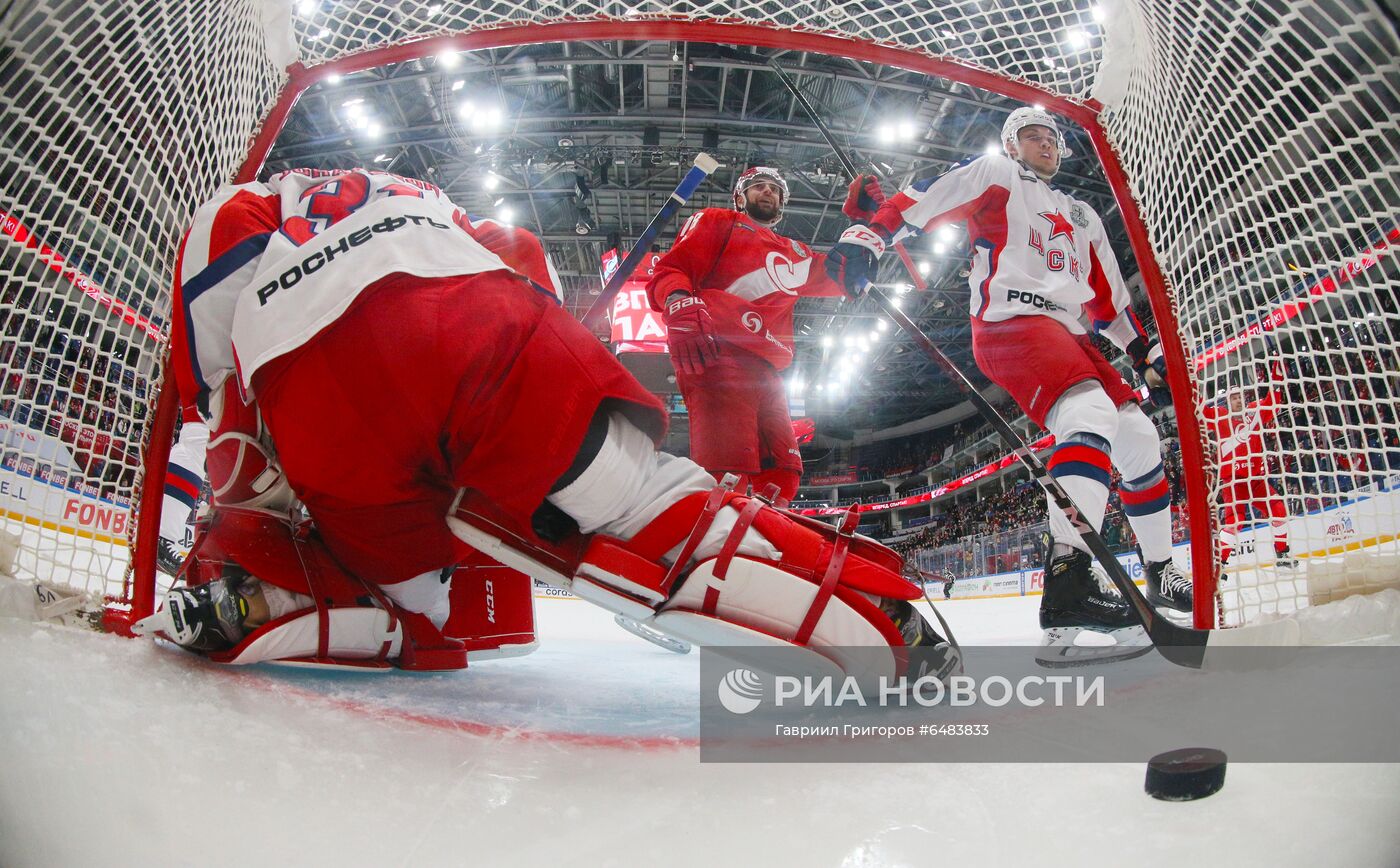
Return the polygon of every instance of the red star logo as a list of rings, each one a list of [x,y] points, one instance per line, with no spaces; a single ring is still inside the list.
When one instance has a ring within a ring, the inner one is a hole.
[[[1073,243],[1074,227],[1067,218],[1058,212],[1048,212],[1040,212],[1040,216],[1046,218],[1051,224],[1051,231],[1046,241],[1050,241],[1061,235],[1065,236]]]

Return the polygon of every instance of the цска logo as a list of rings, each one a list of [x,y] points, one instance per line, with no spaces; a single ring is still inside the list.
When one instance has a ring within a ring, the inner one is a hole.
[[[761,678],[751,670],[741,668],[732,670],[726,674],[717,687],[718,697],[724,708],[733,714],[745,714],[754,710],[762,701],[763,691]]]

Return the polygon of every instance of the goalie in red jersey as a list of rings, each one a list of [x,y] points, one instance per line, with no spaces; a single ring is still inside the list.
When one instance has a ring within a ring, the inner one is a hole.
[[[778,169],[754,166],[739,175],[733,193],[733,209],[709,208],[696,212],[684,224],[673,247],[660,259],[648,288],[652,308],[664,312],[678,384],[690,416],[691,457],[718,478],[732,473],[758,493],[772,483],[778,486],[777,504],[785,507],[795,494],[803,469],[780,373],[793,361],[793,312],[799,297],[843,296],[843,289],[826,275],[824,254],[775,232],[790,193]]]
[[[1273,423],[1278,411],[1278,394],[1271,386],[1262,398],[1246,403],[1243,390],[1236,386],[1227,393],[1226,406],[1208,405],[1203,408],[1205,419],[1218,445],[1222,517],[1220,537],[1221,565],[1228,564],[1237,543],[1239,525],[1255,513],[1268,518],[1272,531],[1276,566],[1295,569],[1299,562],[1291,554],[1287,535],[1288,513],[1284,501],[1268,476],[1264,430]],[[1276,362],[1270,371],[1276,379],[1278,372]]]
[[[534,644],[527,576],[549,582],[657,632],[698,644],[798,646],[860,679],[948,674],[958,655],[910,605],[919,590],[903,577],[899,555],[854,533],[854,513],[840,532],[720,486],[696,463],[656,452],[667,421],[661,405],[558,302],[554,273],[538,240],[530,232],[466,216],[433,185],[381,172],[292,170],[262,182],[225,187],[197,211],[178,258],[172,357],[183,396],[191,396],[212,431],[207,458],[214,508],[164,609],[136,625],[228,664],[273,660],[446,669],[465,667],[470,652],[521,653]],[[521,575],[509,590],[480,568],[471,587],[460,588],[458,565],[492,559]]]

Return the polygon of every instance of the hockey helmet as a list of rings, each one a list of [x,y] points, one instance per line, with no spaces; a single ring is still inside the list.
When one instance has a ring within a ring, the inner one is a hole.
[[[780,172],[775,168],[763,166],[754,166],[742,172],[736,180],[733,192],[733,202],[735,209],[742,212],[747,210],[744,195],[748,188],[762,181],[768,181],[776,184],[780,190],[778,215],[764,224],[771,226],[779,221],[789,196],[789,189]]]
[[[1072,152],[1068,149],[1063,135],[1054,117],[1044,110],[1033,107],[1022,107],[1015,110],[1009,115],[1002,128],[1001,137],[1003,148],[1018,141],[1019,131],[1025,127],[1035,125],[1045,126],[1055,134],[1061,159],[1072,156]]]

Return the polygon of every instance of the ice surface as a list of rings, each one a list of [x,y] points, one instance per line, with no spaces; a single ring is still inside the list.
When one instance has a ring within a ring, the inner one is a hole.
[[[576,600],[540,599],[541,650],[527,658],[482,663],[455,674],[345,674],[260,667],[238,670],[211,666],[168,647],[0,618],[0,866],[247,866],[266,863],[335,866],[539,865],[1020,866],[1090,865],[1393,866],[1400,862],[1400,765],[1231,765],[1224,790],[1204,802],[1158,803],[1143,794],[1143,764],[701,765],[695,745],[698,655],[677,656],[619,630],[607,614]],[[939,605],[964,643],[1036,642],[1036,597],[957,601]]]

